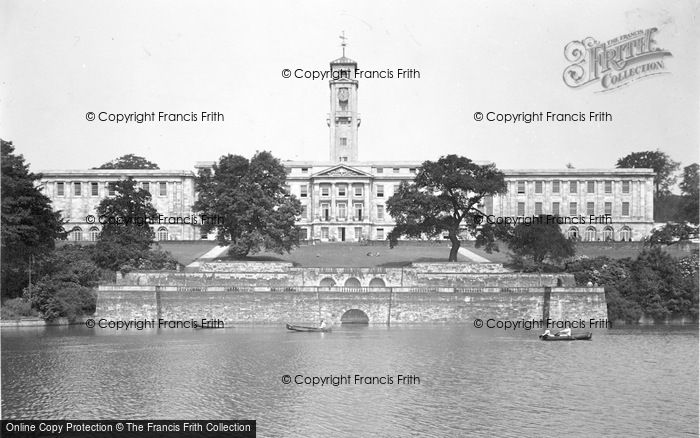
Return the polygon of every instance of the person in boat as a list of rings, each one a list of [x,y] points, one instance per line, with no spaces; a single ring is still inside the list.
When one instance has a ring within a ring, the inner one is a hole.
[[[323,329],[326,328],[326,324],[324,319],[321,319],[320,321],[319,328]]]
[[[555,335],[558,336],[571,336],[571,329],[569,328],[564,328],[566,329],[560,331]]]
[[[552,335],[549,329],[546,329],[544,333],[540,336],[545,337],[547,337],[552,336]]]

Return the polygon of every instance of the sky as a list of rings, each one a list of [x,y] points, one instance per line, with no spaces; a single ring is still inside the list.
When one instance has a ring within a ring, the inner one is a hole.
[[[329,160],[329,130],[325,121],[329,110],[329,81],[282,77],[283,69],[327,71],[329,62],[341,55],[339,34],[347,35],[347,56],[357,61],[360,69],[381,71],[412,67],[420,72],[420,79],[361,79],[359,83],[359,160],[433,160],[445,154],[460,154],[479,161],[492,161],[501,169],[562,168],[569,162],[577,168],[611,168],[619,158],[636,151],[661,149],[684,166],[699,161],[700,119],[700,1],[628,1],[354,1],[69,1],[3,0],[0,11],[0,138],[14,142],[17,152],[23,154],[33,170],[93,168],[129,152],[143,156],[165,169],[192,169],[197,161],[212,161],[227,153],[251,156],[258,150],[268,150],[283,160]],[[656,46],[672,53],[664,58],[665,72],[604,93],[599,83],[577,88],[565,86],[562,75],[569,63],[563,53],[568,43],[590,37],[603,41],[654,26]],[[501,123],[475,120],[474,113],[546,112],[587,114],[591,111],[611,113],[612,122],[583,122]],[[87,112],[111,114],[150,113],[186,113],[219,112],[224,121],[120,123],[87,119]]]

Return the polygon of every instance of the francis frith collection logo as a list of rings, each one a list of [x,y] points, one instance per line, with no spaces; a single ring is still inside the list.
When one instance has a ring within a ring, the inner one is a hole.
[[[657,28],[650,28],[621,35],[605,42],[600,42],[591,37],[579,41],[575,40],[567,44],[564,51],[567,61],[572,63],[564,70],[563,79],[566,85],[572,88],[577,88],[599,82],[601,89],[597,92],[605,92],[618,89],[640,79],[659,74],[669,73],[664,62],[664,56],[672,56],[671,52],[658,47],[654,38]]]

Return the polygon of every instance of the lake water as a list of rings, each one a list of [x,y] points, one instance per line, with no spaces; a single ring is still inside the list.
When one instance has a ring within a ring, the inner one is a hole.
[[[694,436],[698,435],[698,327],[657,327],[596,330],[591,342],[540,342],[535,331],[507,331],[447,325],[437,326],[336,328],[332,333],[293,333],[281,327],[264,326],[203,330],[169,329],[120,332],[76,326],[2,329],[2,418],[10,419],[257,419],[258,436],[340,437],[345,436]],[[351,376],[351,384],[318,386],[282,382],[284,376],[298,377]],[[389,379],[394,383],[356,384],[355,375]],[[398,384],[398,375],[417,376],[421,383]]]

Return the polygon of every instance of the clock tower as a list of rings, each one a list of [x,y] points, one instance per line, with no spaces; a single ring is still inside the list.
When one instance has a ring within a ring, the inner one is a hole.
[[[343,56],[330,62],[331,79],[329,83],[330,93],[330,112],[327,121],[330,131],[330,160],[334,162],[353,162],[358,161],[358,130],[361,121],[357,109],[357,98],[358,82],[355,78],[355,71],[358,64],[353,60],[345,57],[345,35],[341,35],[343,51]]]

